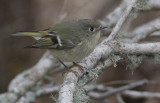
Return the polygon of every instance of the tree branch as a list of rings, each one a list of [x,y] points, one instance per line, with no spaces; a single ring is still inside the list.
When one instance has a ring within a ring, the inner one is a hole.
[[[142,44],[135,43],[127,44],[129,43],[124,43],[116,41],[115,44],[114,48],[117,53],[132,54],[155,54],[160,53],[160,43],[140,43]]]
[[[110,40],[113,40],[118,33],[122,25],[130,13],[132,9],[135,5],[138,0],[132,0],[131,3],[130,5],[129,3],[129,5],[125,11],[122,16],[117,23],[114,28],[110,35],[109,34],[108,41]]]
[[[159,31],[160,29],[160,18],[157,18],[153,20],[138,27],[134,29],[131,33],[123,34],[122,37],[123,37],[121,41],[129,43],[137,42],[143,39],[144,39],[154,32]]]
[[[41,79],[53,68],[59,66],[58,64],[57,66],[56,60],[51,56],[49,52],[46,52],[44,55],[36,65],[30,69],[20,74],[13,79],[10,84],[8,90],[8,92],[3,95],[0,95],[0,101],[6,101],[3,103],[15,103],[17,101],[21,101],[17,99],[21,98],[21,96],[25,95],[25,93],[29,90]]]
[[[144,11],[155,10],[160,10],[160,1],[158,0],[149,0],[147,7],[146,7],[140,11]]]
[[[132,83],[128,85],[117,88],[107,92],[103,93],[89,92],[88,95],[89,95],[95,99],[103,99],[109,96],[113,95],[117,93],[120,93],[126,90],[128,90],[134,88],[138,86],[145,85],[143,84],[147,83],[147,80],[143,80],[141,81],[137,81],[139,82]]]
[[[136,91],[130,90],[126,90],[128,91],[124,91],[122,94],[131,98],[146,98],[147,99],[156,98],[160,99],[160,93],[156,93],[146,92]]]
[[[40,80],[43,76],[44,78],[44,75],[48,73],[48,71],[54,67],[58,66],[56,65],[55,65],[54,61],[55,61],[53,57],[51,56],[49,52],[46,52],[40,61],[32,68],[27,71],[24,72],[19,75],[14,79],[11,82],[9,86],[9,92],[14,92],[14,93],[22,95],[29,89],[34,85],[36,84],[38,80]]]
[[[116,100],[117,98],[118,103],[125,103],[121,95],[122,94],[117,93],[116,96]]]

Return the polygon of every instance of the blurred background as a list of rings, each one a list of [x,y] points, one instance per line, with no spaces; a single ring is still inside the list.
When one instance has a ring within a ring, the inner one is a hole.
[[[37,62],[41,57],[46,50],[34,49],[25,49],[24,47],[33,43],[34,39],[30,37],[13,37],[9,35],[18,31],[29,31],[42,30],[62,21],[74,19],[103,19],[106,15],[114,10],[114,8],[118,6],[121,2],[121,0],[0,0],[0,93],[6,92],[8,87],[9,82],[18,74],[37,63]],[[127,70],[124,61],[120,62],[116,68],[112,67],[103,72],[98,79],[97,83],[105,83],[110,81],[119,80],[138,80],[146,78],[147,79],[160,81],[160,64],[156,64],[146,60],[144,60],[136,70],[135,69],[133,74],[131,70]],[[148,12],[144,12],[139,15],[134,21],[130,29],[132,29],[144,23],[152,20],[155,18],[160,16],[160,11],[150,11]],[[142,102],[149,103],[160,103],[160,100],[155,99],[149,100],[142,99],[138,100],[133,100],[125,98],[126,103],[144,103]],[[152,91],[150,92],[160,91],[160,84],[151,84],[143,87],[137,89]],[[148,41],[152,41],[155,40],[160,41],[156,37],[148,38]],[[117,103],[115,99],[111,97],[112,103]],[[46,101],[50,97],[46,97]],[[36,101],[38,103],[42,103],[40,102]],[[60,73],[60,77],[62,77]]]

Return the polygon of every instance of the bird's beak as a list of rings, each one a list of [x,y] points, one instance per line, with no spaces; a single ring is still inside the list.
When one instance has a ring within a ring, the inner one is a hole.
[[[99,31],[109,27],[105,26],[101,26],[96,30]]]

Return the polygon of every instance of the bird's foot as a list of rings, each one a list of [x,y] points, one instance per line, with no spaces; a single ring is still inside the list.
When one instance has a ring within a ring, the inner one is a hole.
[[[74,62],[73,61],[73,65],[68,68],[70,69],[74,67],[77,67],[81,69],[82,72],[84,72],[83,66],[80,65]]]
[[[84,70],[82,66],[74,62],[73,61],[73,65],[69,67],[67,71],[65,72],[64,71],[62,75],[64,76],[65,73],[71,72],[74,74],[75,74],[76,77],[78,77],[78,73],[76,71],[72,70],[73,67],[77,67],[81,69],[82,72],[84,72]]]

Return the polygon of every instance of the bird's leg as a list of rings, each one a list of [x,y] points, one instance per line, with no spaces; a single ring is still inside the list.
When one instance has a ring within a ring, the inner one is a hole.
[[[71,70],[71,68],[76,67],[80,68],[82,71],[83,73],[84,71],[84,70],[82,66],[77,64],[78,63],[73,62],[73,65],[69,67],[67,67],[60,59],[56,59],[67,69],[69,69],[61,74],[63,75],[67,72],[71,72],[75,74],[77,78],[78,76],[78,75],[76,71]]]
[[[69,70],[63,72],[62,75],[63,77],[65,73],[68,72],[73,72],[77,77],[77,73],[74,71],[69,69]],[[68,69],[68,65],[67,67],[60,59],[56,59],[67,69]]]
[[[68,68],[60,59],[57,59],[67,70]]]
[[[72,72],[74,74],[75,74],[76,77],[78,77],[78,76],[77,72],[73,70],[72,70],[70,67],[67,71],[62,74],[63,76],[65,73]]]
[[[84,70],[82,66],[77,64],[78,63],[73,62],[73,65],[69,67],[67,71],[63,73],[64,76],[64,73],[69,72],[70,72],[74,73],[77,78],[78,76],[78,75],[76,71],[72,70],[73,67],[77,67],[81,69],[82,72],[84,72]]]
[[[77,67],[81,69],[82,72],[84,72],[84,70],[82,66],[77,64],[78,63],[73,62],[73,65],[68,68],[70,69],[66,72],[71,72],[75,74],[77,78],[78,76],[77,72],[72,70],[73,67]]]

